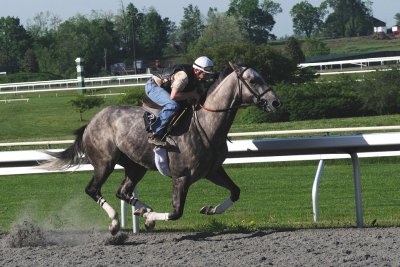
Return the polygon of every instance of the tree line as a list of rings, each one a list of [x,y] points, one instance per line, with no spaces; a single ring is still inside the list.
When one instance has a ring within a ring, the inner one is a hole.
[[[297,73],[296,64],[305,58],[299,47],[291,37],[287,39],[289,49],[282,51],[275,51],[267,45],[277,37],[271,33],[275,23],[274,17],[283,11],[280,4],[272,0],[231,0],[227,12],[220,12],[215,8],[209,8],[207,15],[202,14],[197,6],[191,4],[183,8],[183,17],[178,25],[167,17],[163,18],[153,6],[145,10],[140,10],[132,3],[121,7],[117,14],[95,11],[88,15],[76,15],[64,21],[49,12],[42,12],[33,17],[25,27],[21,23],[17,17],[0,17],[0,70],[11,72],[23,71],[30,72],[47,72],[66,78],[75,77],[75,58],[83,57],[85,61],[85,71],[88,76],[102,75],[107,73],[111,64],[123,62],[131,67],[137,58],[150,62],[156,59],[179,56],[179,60],[189,62],[199,55],[207,54],[219,65],[231,60],[250,61],[262,69],[275,80],[292,79]],[[373,32],[372,21],[371,1],[355,0],[326,0],[319,6],[313,6],[306,0],[294,5],[290,11],[293,23],[293,30],[296,36],[302,38],[306,37],[307,49],[317,53],[326,53],[324,46],[315,37],[344,37],[368,35]],[[280,65],[290,76],[274,72]],[[394,15],[400,25],[400,12]]]

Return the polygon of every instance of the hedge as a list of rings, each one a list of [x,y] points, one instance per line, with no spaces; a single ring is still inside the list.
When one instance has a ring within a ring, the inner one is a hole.
[[[309,82],[301,84],[295,84],[281,83],[276,85],[274,89],[281,99],[283,104],[279,111],[275,113],[265,113],[253,107],[245,109],[240,111],[237,118],[238,122],[243,123],[255,123],[285,121],[307,120],[329,118],[338,118],[377,115],[395,114],[400,112],[400,71],[396,70],[389,71],[378,71],[364,75],[363,79],[355,79],[348,75],[342,75],[331,82]]]

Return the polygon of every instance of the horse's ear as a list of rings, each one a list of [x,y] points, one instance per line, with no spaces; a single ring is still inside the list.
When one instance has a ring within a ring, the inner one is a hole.
[[[233,63],[229,61],[229,64],[232,69],[236,72],[240,72],[240,67],[236,64]]]

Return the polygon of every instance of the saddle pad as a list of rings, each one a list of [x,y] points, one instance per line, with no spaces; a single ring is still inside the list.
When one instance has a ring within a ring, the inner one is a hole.
[[[162,147],[156,147],[153,149],[155,156],[155,163],[158,170],[162,175],[166,176],[170,176],[170,172],[168,160],[168,154],[166,148]]]

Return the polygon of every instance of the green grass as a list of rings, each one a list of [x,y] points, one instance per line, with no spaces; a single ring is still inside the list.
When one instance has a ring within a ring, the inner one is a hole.
[[[241,198],[225,214],[212,216],[201,215],[198,210],[205,205],[216,205],[228,197],[229,193],[205,180],[201,180],[190,187],[184,215],[180,220],[171,222],[158,222],[156,228],[160,231],[245,231],[275,228],[281,229],[292,228],[355,227],[354,183],[351,163],[340,161],[328,161],[320,185],[319,204],[320,220],[317,224],[313,222],[311,195],[311,190],[317,163],[293,164],[288,163],[270,164],[252,164],[227,167],[227,171],[241,188]],[[92,174],[85,172],[80,173],[7,176],[0,177],[0,231],[10,231],[13,223],[28,219],[50,229],[107,229],[109,220],[104,211],[90,198],[84,193],[84,189]],[[400,200],[397,174],[400,170],[398,159],[387,162],[383,160],[375,161],[361,160],[364,219],[365,226],[400,226]],[[141,200],[152,206],[157,212],[169,212],[171,208],[171,180],[153,171],[148,173],[137,189]],[[103,195],[119,212],[119,202],[114,195],[122,178],[122,171],[116,171],[102,188]],[[131,215],[127,226],[131,229]],[[140,228],[144,223],[140,218]]]
[[[347,54],[365,52],[393,51],[399,51],[400,38],[397,38],[389,40],[375,40],[370,37],[351,37],[353,38],[348,38],[328,39],[324,41],[330,49],[330,54]]]
[[[400,43],[400,38],[397,38],[385,40],[376,40],[367,35],[362,37],[341,38],[333,39],[324,39],[322,40],[330,50],[330,55],[345,55],[359,53],[371,52],[392,51],[399,51]],[[284,49],[286,42],[278,41],[270,43],[271,45],[279,49]]]
[[[101,107],[94,108],[84,113],[83,116],[84,121],[80,122],[79,113],[72,105],[69,101],[76,98],[76,93],[72,92],[65,92],[63,93],[35,93],[11,97],[7,96],[8,99],[13,98],[29,98],[29,102],[18,101],[5,104],[0,102],[0,112],[2,115],[0,119],[1,130],[0,135],[0,142],[24,141],[47,140],[60,140],[73,138],[73,131],[89,121],[94,115],[97,112],[105,106],[118,103],[120,96],[110,96],[105,98],[105,104]],[[118,89],[111,92],[125,92],[130,89]],[[96,92],[99,93],[109,93],[105,90]],[[6,98],[2,95],[1,99]],[[132,90],[141,90],[133,88]]]

